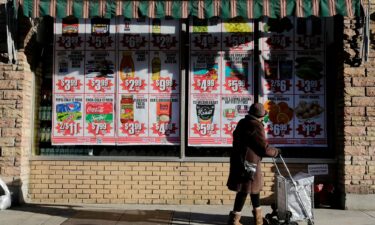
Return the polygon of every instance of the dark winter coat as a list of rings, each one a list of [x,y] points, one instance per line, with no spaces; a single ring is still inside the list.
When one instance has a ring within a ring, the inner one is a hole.
[[[229,190],[240,192],[238,191],[254,194],[258,194],[262,190],[263,182],[263,176],[261,170],[261,164],[262,157],[276,157],[278,153],[277,149],[268,145],[265,135],[265,131],[262,123],[251,116],[249,114],[239,121],[233,134],[233,146],[230,158],[230,171],[227,183]],[[253,180],[249,180],[249,177],[243,176],[244,168],[243,163],[245,159],[252,163],[256,163],[257,167],[255,175]]]

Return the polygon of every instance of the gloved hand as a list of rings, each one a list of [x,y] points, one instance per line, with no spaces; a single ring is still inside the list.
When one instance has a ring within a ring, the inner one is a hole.
[[[276,158],[280,156],[281,156],[282,152],[283,151],[279,148],[275,148],[277,151],[277,153],[275,157]]]

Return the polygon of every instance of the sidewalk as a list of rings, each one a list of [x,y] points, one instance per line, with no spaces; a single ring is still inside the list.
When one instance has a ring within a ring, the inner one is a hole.
[[[192,205],[94,205],[61,205],[39,204],[25,204],[25,205],[13,207],[4,211],[0,211],[0,225],[167,225],[171,224],[180,225],[225,225],[228,213],[232,206]],[[316,225],[329,225],[333,224],[348,225],[375,225],[375,211],[356,211],[325,209],[314,209],[315,217],[314,221]],[[243,216],[241,220],[244,225],[249,225],[253,219],[249,205],[243,212]],[[271,211],[270,206],[263,206],[265,215]],[[301,221],[299,225],[305,225],[307,221]]]

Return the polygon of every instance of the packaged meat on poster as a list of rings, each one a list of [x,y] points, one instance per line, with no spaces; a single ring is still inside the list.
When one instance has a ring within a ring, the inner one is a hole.
[[[96,17],[95,18],[87,19],[85,20],[86,24],[86,50],[116,50],[116,44],[115,40],[116,36],[116,21],[114,18],[112,19]]]
[[[149,133],[148,126],[149,117],[148,113],[149,109],[149,100],[147,94],[133,94],[125,93],[118,96],[117,101],[117,112],[119,112],[119,116],[117,118],[117,128],[118,126],[117,135],[117,143],[121,145],[145,144],[144,138],[148,137]]]
[[[222,22],[222,50],[226,51],[233,50],[237,50],[246,51],[254,49],[254,25],[253,20],[247,19],[240,17],[235,17],[226,20]]]
[[[122,17],[118,17],[117,23],[118,33],[118,48],[120,51],[127,50],[134,50],[132,51],[141,50],[148,50],[150,41],[149,18],[141,17],[137,19],[131,19]]]
[[[324,98],[324,95],[299,95],[295,97],[295,102],[294,111],[296,120],[295,121],[295,138],[326,138],[326,126],[325,128],[326,120],[326,110]]]
[[[261,80],[261,92],[266,95],[269,94],[292,94],[294,81],[293,76],[293,52],[281,51],[274,52],[272,51],[264,51],[260,56],[260,60],[261,64],[260,68]]]
[[[85,93],[115,93],[115,74],[116,70],[115,57],[115,51],[86,51],[85,72]]]
[[[154,95],[150,95],[149,114],[149,128],[150,126],[149,136],[153,137],[154,143],[150,144],[179,144],[180,138],[180,130],[179,126],[180,124],[179,120],[180,116],[180,109],[179,94],[156,94]]]
[[[52,126],[53,128],[51,140],[52,140],[52,144],[62,144],[60,143],[69,144],[75,144],[80,143],[83,137],[84,133],[84,122],[83,118],[84,114],[83,107],[83,94],[55,94],[53,97],[53,106],[52,113],[53,117]]]
[[[205,19],[200,19],[196,17],[191,17],[189,22],[190,40],[190,51],[198,50],[196,51],[207,50],[213,51],[217,50],[221,50],[221,41],[222,43],[221,37],[222,27],[221,20],[217,18]]]
[[[180,24],[179,20],[173,19],[166,19],[152,18],[154,19],[150,19],[151,32],[150,43],[150,50],[178,50],[180,47]]]
[[[53,88],[55,93],[84,93],[84,84],[85,80],[84,75],[84,62],[85,56],[83,51],[79,50],[73,51],[55,51],[54,64],[54,73],[53,78],[54,82]]]
[[[264,17],[264,19],[260,21],[259,26],[261,33],[261,37],[259,41],[261,51],[278,50],[282,50],[293,51],[294,45],[294,36],[295,22],[293,17],[284,17],[280,19],[276,18],[272,18]]]
[[[237,51],[237,52],[232,51],[225,53],[222,62],[223,73],[222,80],[222,93],[227,94],[253,94],[253,58],[251,54],[246,52],[241,52]]]
[[[189,119],[189,145],[221,144],[220,131],[220,125],[221,113],[218,95],[212,95],[192,94],[192,97],[190,98]]]
[[[149,55],[147,51],[119,51],[118,63],[119,67],[117,84],[119,93],[148,93],[148,88],[149,70],[148,72]]]
[[[293,107],[293,96],[289,95],[270,95],[265,97],[263,103],[264,107],[268,114],[266,115],[264,119],[266,134],[267,138],[271,139],[280,138],[293,138],[293,122],[295,113]]]
[[[294,59],[295,66],[295,94],[323,94],[325,89],[325,71],[324,56],[324,52],[314,51],[295,51],[295,61]]]
[[[151,74],[149,79],[150,87],[150,93],[179,93],[179,80],[180,70],[179,53],[175,51],[150,51],[150,57],[151,61],[149,70]]]
[[[114,129],[115,131],[114,116],[114,95],[110,94],[98,94],[94,95],[85,95],[85,137],[95,137],[89,143],[108,144],[115,141],[114,136],[115,138]]]
[[[55,51],[62,50],[83,50],[85,45],[85,23],[84,19],[80,19],[72,17],[68,17],[61,19],[57,17],[54,24],[55,46]]]
[[[295,46],[295,50],[307,50],[322,51],[324,50],[325,42],[324,31],[326,30],[325,25],[325,20],[319,17],[309,17],[307,18],[296,18],[295,41],[296,42]]]
[[[190,57],[191,61],[190,67],[189,86],[191,89],[191,93],[220,93],[220,88],[221,83],[219,77],[221,69],[218,67],[221,65],[220,60],[220,55],[216,52],[192,52]]]
[[[222,121],[221,130],[221,136],[223,139],[223,146],[231,146],[232,142],[233,132],[239,120],[245,117],[248,113],[250,106],[254,101],[253,99],[253,95],[226,95],[221,97],[221,107],[222,115],[221,123]]]

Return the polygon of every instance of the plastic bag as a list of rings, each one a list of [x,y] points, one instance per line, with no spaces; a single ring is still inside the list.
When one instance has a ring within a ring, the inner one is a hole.
[[[5,194],[0,196],[0,210],[4,210],[10,207],[11,205],[11,195],[9,190],[7,186],[4,181],[0,178],[0,185],[3,190],[4,190]]]

